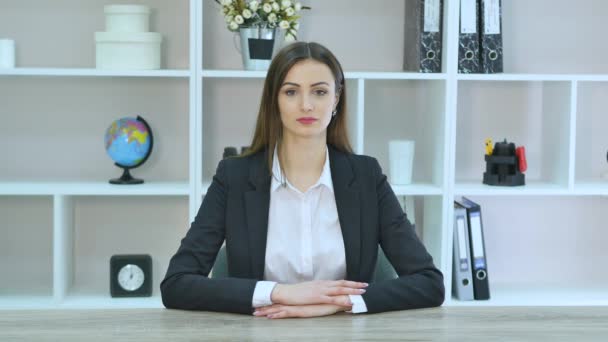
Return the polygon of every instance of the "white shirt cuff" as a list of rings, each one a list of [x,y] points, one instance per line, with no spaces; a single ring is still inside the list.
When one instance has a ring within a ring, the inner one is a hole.
[[[256,284],[253,295],[252,303],[252,307],[256,308],[271,305],[273,304],[271,300],[271,294],[273,290],[277,283],[272,281],[258,281]]]
[[[368,311],[364,300],[362,296],[360,295],[349,295],[350,300],[353,305],[350,311],[346,312],[353,313],[364,313]]]

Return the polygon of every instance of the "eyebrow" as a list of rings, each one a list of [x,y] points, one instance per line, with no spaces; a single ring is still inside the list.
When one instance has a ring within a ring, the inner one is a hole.
[[[322,82],[316,82],[318,83],[311,84],[311,88],[312,87],[319,85],[324,84],[328,86],[330,84],[324,81],[320,81]],[[292,85],[298,87],[300,87],[300,85],[296,83],[290,82],[284,82],[282,86],[288,85]]]

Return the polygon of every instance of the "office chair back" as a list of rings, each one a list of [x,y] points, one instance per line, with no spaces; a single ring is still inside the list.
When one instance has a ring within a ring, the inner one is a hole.
[[[378,255],[376,267],[375,272],[373,278],[373,282],[375,282],[397,278],[397,274],[393,267],[388,260],[383,252],[381,248],[378,248]],[[211,278],[217,278],[228,277],[227,264],[227,260],[225,246],[223,246],[218,253],[213,269],[212,268]]]

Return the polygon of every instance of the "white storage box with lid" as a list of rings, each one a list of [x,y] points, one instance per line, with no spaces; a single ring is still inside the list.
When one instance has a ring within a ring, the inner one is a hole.
[[[149,21],[150,7],[143,5],[106,5],[104,8],[106,28],[105,26],[106,32],[149,32]]]
[[[161,53],[160,49],[162,38],[161,33],[151,32],[130,32],[126,33],[110,32],[95,32],[96,44],[96,66],[100,69],[160,69],[160,65]]]

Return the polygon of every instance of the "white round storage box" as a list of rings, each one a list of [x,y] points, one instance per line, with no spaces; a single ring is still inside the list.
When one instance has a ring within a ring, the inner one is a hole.
[[[149,21],[150,7],[143,5],[104,5],[104,11],[106,20],[106,24],[105,28],[107,32],[149,32]]]
[[[137,33],[95,32],[96,44],[96,66],[100,69],[160,69],[161,52],[160,48],[162,39],[161,33],[151,32],[143,32]]]

